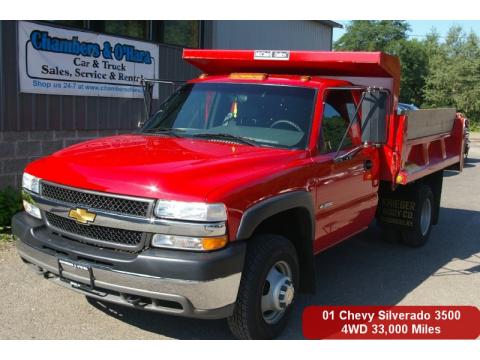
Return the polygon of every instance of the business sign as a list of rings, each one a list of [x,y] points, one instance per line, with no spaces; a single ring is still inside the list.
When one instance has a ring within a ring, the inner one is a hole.
[[[155,44],[95,33],[52,27],[24,21],[18,21],[20,91],[28,93],[135,98],[144,97],[140,81],[144,78],[154,78],[158,77],[159,46]],[[153,92],[154,98],[158,98],[158,88]]]

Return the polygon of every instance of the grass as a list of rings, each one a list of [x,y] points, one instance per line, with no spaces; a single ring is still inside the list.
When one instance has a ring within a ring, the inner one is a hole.
[[[480,122],[472,122],[468,125],[470,125],[470,131],[473,132],[480,132]]]
[[[11,229],[8,227],[0,227],[0,243],[4,243],[13,242],[14,240],[14,235],[11,234]]]

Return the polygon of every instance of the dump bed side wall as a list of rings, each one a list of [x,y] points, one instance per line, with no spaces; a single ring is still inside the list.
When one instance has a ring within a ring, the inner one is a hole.
[[[424,113],[405,115],[394,115],[389,126],[389,135],[388,142],[381,148],[381,180],[391,182],[393,186],[406,184],[456,164],[460,171],[463,167],[464,121],[463,117],[456,115],[454,109],[433,109],[421,111]]]
[[[434,135],[449,133],[451,133],[454,123],[456,115],[456,110],[452,108],[439,109],[424,109],[412,111],[407,111],[406,114],[408,119],[407,128],[407,139],[411,140]]]

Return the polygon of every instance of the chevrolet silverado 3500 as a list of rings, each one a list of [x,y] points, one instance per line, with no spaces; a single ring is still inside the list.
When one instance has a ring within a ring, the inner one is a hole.
[[[464,120],[451,109],[419,110],[397,114],[400,70],[398,58],[377,52],[237,51],[185,49],[184,59],[205,73],[176,90],[137,132],[80,143],[28,164],[23,177],[24,212],[15,215],[13,222],[19,256],[47,279],[97,299],[146,310],[205,319],[226,318],[234,336],[244,339],[275,338],[285,326],[298,293],[316,291],[314,255],[366,229],[375,217],[386,239],[416,247],[425,243],[439,218],[443,171],[447,168],[462,171]]]

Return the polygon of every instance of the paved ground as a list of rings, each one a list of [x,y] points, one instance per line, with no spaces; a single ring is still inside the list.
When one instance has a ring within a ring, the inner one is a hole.
[[[430,243],[422,249],[412,249],[382,242],[375,227],[345,243],[324,253],[317,257],[318,279],[318,293],[313,296],[303,296],[299,298],[293,320],[283,335],[286,339],[301,338],[301,311],[304,306],[311,304],[465,304],[480,306],[480,136],[474,139],[470,160],[466,164],[464,173],[459,176],[447,173],[445,179],[440,224],[433,228]],[[89,301],[84,297],[43,280],[21,263],[12,245],[0,244],[0,339],[158,339],[167,338],[190,339],[225,339],[232,338],[224,321],[203,321],[180,318],[133,310]]]

